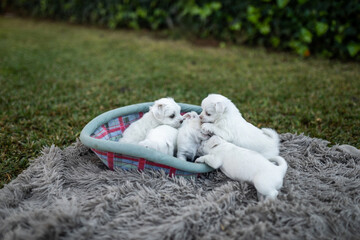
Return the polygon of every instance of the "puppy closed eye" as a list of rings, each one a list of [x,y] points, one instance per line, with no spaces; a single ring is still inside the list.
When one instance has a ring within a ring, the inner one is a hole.
[[[206,114],[207,116],[211,116],[211,113],[210,115],[207,111]]]
[[[169,116],[172,120],[175,116],[175,114],[173,114]]]

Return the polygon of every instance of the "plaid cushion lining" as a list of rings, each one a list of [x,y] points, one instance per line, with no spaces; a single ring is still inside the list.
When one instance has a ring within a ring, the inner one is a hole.
[[[139,158],[131,156],[122,155],[117,153],[100,151],[96,149],[92,149],[95,153],[108,168],[112,170],[115,168],[128,169],[136,169],[141,171],[145,169],[163,170],[167,174],[170,176],[197,176],[200,174],[187,172],[165,165],[156,163],[143,158]],[[115,118],[104,124],[98,127],[91,136],[97,139],[100,139],[112,141],[118,141],[122,136],[122,134],[125,130],[128,127],[134,122],[141,118],[144,113],[141,112]]]

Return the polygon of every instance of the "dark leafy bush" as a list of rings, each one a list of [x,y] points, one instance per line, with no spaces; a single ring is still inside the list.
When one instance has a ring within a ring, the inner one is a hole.
[[[255,45],[261,45],[277,49],[290,49],[305,57],[316,54],[331,58],[351,59],[360,60],[360,5],[358,0],[343,1],[339,0],[328,1],[312,0],[267,0],[257,1],[245,0],[241,1],[231,0],[218,1],[214,0],[186,0],[182,1],[160,0],[95,0],[91,1],[75,0],[3,0],[1,6],[1,12],[12,11],[24,15],[64,20],[77,23],[87,23],[105,26],[112,28],[131,28],[135,29],[144,28],[156,30],[161,29],[177,29],[190,32],[200,37],[212,37],[222,40]]]

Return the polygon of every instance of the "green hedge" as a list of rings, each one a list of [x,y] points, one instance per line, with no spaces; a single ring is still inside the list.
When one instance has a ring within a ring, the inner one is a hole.
[[[248,0],[238,1],[234,0],[212,1],[202,0],[198,1],[190,0],[179,1],[173,0],[97,0],[90,1],[70,0],[3,0],[0,7],[2,12],[11,11],[23,15],[63,20],[78,23],[96,24],[113,28],[131,28],[135,29],[144,28],[156,30],[161,29],[177,29],[193,33],[200,37],[212,37],[222,40],[255,45],[261,45],[277,49],[290,49],[305,57],[316,54],[331,58],[335,58],[360,60],[360,4],[358,0],[339,1],[335,0],[328,1],[312,0],[262,0],[255,1]]]

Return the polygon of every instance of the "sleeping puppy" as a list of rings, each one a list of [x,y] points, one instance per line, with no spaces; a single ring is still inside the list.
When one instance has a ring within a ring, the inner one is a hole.
[[[287,163],[282,157],[278,156],[269,159],[266,159],[263,155],[251,150],[239,147],[231,143],[225,141],[217,136],[213,136],[208,140],[203,142],[198,150],[205,155],[200,157],[194,162],[200,163],[204,162],[214,169],[220,169],[225,175],[234,180],[243,181],[248,181],[254,185],[258,193],[259,200],[268,200],[275,199],[278,194],[278,190],[282,187],[283,181],[287,168]],[[276,162],[276,165],[271,162]]]
[[[154,105],[149,108],[149,112],[145,113],[142,118],[137,121],[133,123],[124,131],[123,136],[118,142],[125,143],[130,143],[137,144],[141,141],[145,139],[150,130],[158,126],[163,125],[167,125],[176,128],[180,127],[183,120],[183,118],[180,114],[181,107],[171,98],[163,98],[155,101]]]
[[[193,162],[197,153],[197,150],[200,145],[201,141],[205,140],[209,137],[204,135],[201,132],[201,121],[198,114],[193,111],[184,115],[184,121],[182,125],[179,129],[179,132],[177,138],[177,158],[184,160],[188,160]]]
[[[268,158],[274,157],[279,155],[279,139],[278,135],[274,130],[267,128],[260,129],[249,123],[244,119],[239,111],[236,107],[230,100],[223,96],[218,94],[211,94],[203,100],[201,106],[203,110],[200,116],[202,123],[202,133],[209,135],[215,135],[219,136],[225,140],[234,144],[240,147],[246,148],[257,152]]]
[[[174,156],[175,151],[178,132],[178,130],[174,128],[167,125],[162,125],[150,130],[147,136],[143,141],[139,142],[139,145],[141,145],[147,148],[150,148],[171,156]]]

